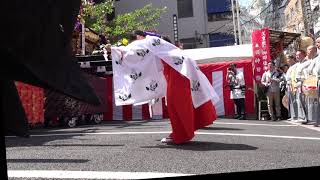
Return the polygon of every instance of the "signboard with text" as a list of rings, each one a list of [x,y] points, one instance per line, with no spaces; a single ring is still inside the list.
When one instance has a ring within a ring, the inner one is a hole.
[[[269,34],[269,29],[265,29],[257,30],[253,31],[252,36],[253,59],[253,66],[254,80],[259,84],[261,83],[261,79],[264,72],[267,71],[267,66],[270,61],[270,53]]]

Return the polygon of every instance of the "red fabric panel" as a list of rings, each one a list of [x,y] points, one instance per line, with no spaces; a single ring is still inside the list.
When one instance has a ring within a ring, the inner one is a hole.
[[[16,87],[21,100],[22,104],[28,120],[28,123],[33,125],[36,124],[43,124],[44,122],[44,93],[42,88],[37,87],[23,83],[19,82],[15,82]]]
[[[123,110],[122,108],[123,112],[123,120],[128,120],[126,121],[131,120],[132,120],[132,116],[133,118],[132,113],[132,105],[126,105],[122,106]]]
[[[113,99],[113,81],[112,76],[107,76],[106,79],[107,86],[107,90],[106,94],[107,94],[106,98],[107,102],[107,110],[104,114],[104,120],[112,120],[113,118],[113,104],[114,106]]]
[[[149,105],[147,104],[143,104],[142,107],[142,119],[150,119],[151,117],[150,116],[149,109]]]
[[[194,133],[197,129],[202,128],[209,125],[213,123],[216,118],[216,113],[213,105],[210,101],[204,104],[198,108],[194,109],[192,101],[190,86],[190,81],[172,68],[168,66],[164,67],[169,69],[169,75],[167,76],[168,84],[167,94],[168,112],[169,113],[172,130],[171,136],[175,144],[180,144],[190,140],[194,137]]]
[[[280,50],[278,46],[280,42],[282,44],[281,40],[277,45],[276,49],[277,50],[273,51],[273,55],[271,55],[270,50],[270,46],[269,29],[267,28],[263,28],[265,29],[261,29],[253,31],[251,39],[252,39],[253,59],[253,71],[254,77],[253,77],[257,84],[261,84],[261,78],[263,74],[267,69],[267,63],[271,61],[269,60],[275,58],[270,56],[276,56],[278,52],[276,51],[278,50]]]
[[[233,100],[230,99],[230,90],[231,89],[227,88],[227,83],[225,77],[226,77],[227,69],[231,63],[237,64],[237,68],[243,68],[244,70],[244,77],[246,86],[253,89],[253,74],[252,61],[253,60],[249,59],[247,60],[229,61],[223,62],[219,62],[207,64],[200,64],[199,66],[202,72],[206,75],[208,79],[212,82],[212,72],[217,71],[223,71],[223,83],[224,89],[223,87],[224,102],[225,114],[228,115],[233,115],[234,113],[234,104]],[[250,90],[247,90],[245,95],[246,97],[245,99],[246,113],[251,114],[249,113],[254,113],[254,92]]]
[[[162,115],[164,119],[170,118],[169,117],[168,110],[165,100],[165,98],[162,98],[162,112],[163,114]]]

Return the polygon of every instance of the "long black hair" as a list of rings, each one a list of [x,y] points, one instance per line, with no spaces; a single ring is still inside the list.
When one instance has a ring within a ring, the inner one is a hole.
[[[141,30],[136,30],[132,31],[129,35],[129,41],[132,42],[132,41],[137,40],[137,35],[139,35],[145,37],[146,37],[145,33]]]

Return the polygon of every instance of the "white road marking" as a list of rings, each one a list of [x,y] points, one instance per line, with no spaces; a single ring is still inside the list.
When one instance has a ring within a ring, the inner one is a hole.
[[[8,170],[8,177],[13,178],[45,178],[64,179],[68,179],[72,178],[73,179],[142,179],[159,178],[170,177],[187,176],[194,175],[192,174],[188,174],[168,173],[146,172],[114,172],[92,171],[72,171],[52,170]]]
[[[255,134],[243,134],[227,133],[215,133],[199,132],[194,133],[196,134],[209,135],[213,135],[230,136],[237,136],[254,137],[266,137],[275,138],[292,139],[296,139],[313,140],[320,140],[320,137],[311,137],[295,136],[285,136],[271,135]]]
[[[33,137],[41,137],[60,136],[68,136],[87,135],[130,135],[153,134],[169,134],[172,132],[170,131],[154,131],[152,132],[107,132],[87,133],[69,133],[53,134],[33,135],[30,136]],[[295,139],[314,140],[320,140],[320,137],[316,137],[296,136],[287,136],[275,135],[255,134],[247,134],[227,133],[219,133],[205,132],[197,131],[199,132],[195,132],[195,134],[202,135],[210,135],[229,136],[236,136],[255,137],[261,137],[276,138],[291,139]]]
[[[268,124],[252,123],[234,123],[218,122],[214,122],[214,124],[220,124],[235,125],[243,125],[258,126],[265,126],[280,127],[286,127],[299,126],[297,125],[292,124],[290,125],[285,125],[277,124],[279,125],[275,124]]]

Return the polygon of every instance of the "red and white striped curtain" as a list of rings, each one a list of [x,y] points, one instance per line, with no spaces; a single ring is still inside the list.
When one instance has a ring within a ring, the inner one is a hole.
[[[113,95],[113,88],[112,75],[105,78],[107,90],[106,91],[107,110],[104,114],[104,120],[133,120],[164,119],[168,118],[167,108],[165,104],[165,98],[161,99],[150,108],[148,104],[136,106],[129,105],[125,106],[115,106]],[[206,76],[212,84],[215,90],[221,98],[221,101],[215,105],[216,111],[218,116],[226,116],[234,114],[234,104],[230,97],[230,90],[227,86],[226,78],[227,69],[230,65],[231,61],[227,62],[219,62],[199,65],[200,69]],[[43,123],[44,117],[44,96],[43,89],[18,82],[16,82],[17,88],[28,118],[30,124]],[[243,71],[246,86],[253,89],[253,74],[252,59],[233,61],[232,62],[236,64],[239,70]],[[246,91],[245,98],[246,113],[250,114],[254,113],[254,91]]]
[[[246,86],[253,89],[253,76],[252,59],[247,60],[232,61],[203,64],[199,65],[200,69],[206,76],[212,84],[215,90],[221,98],[221,101],[217,104],[215,104],[216,111],[218,116],[226,116],[233,115],[235,111],[234,104],[233,100],[230,99],[230,89],[225,87],[228,85],[225,78],[226,77],[227,69],[231,63],[236,63],[238,70],[243,71],[244,75],[245,81]],[[129,106],[115,106],[113,98],[112,80],[112,76],[107,77],[108,88],[107,93],[108,105],[113,105],[108,107],[108,111],[104,115],[104,120],[124,120],[147,119],[157,119],[168,118],[168,115],[166,107],[164,98],[160,101],[153,105],[152,105],[151,109],[152,113],[150,113],[149,105],[148,104],[137,106],[127,105]],[[246,113],[250,114],[254,113],[254,94],[253,90],[247,90],[245,96]],[[152,117],[149,115],[152,114]]]

